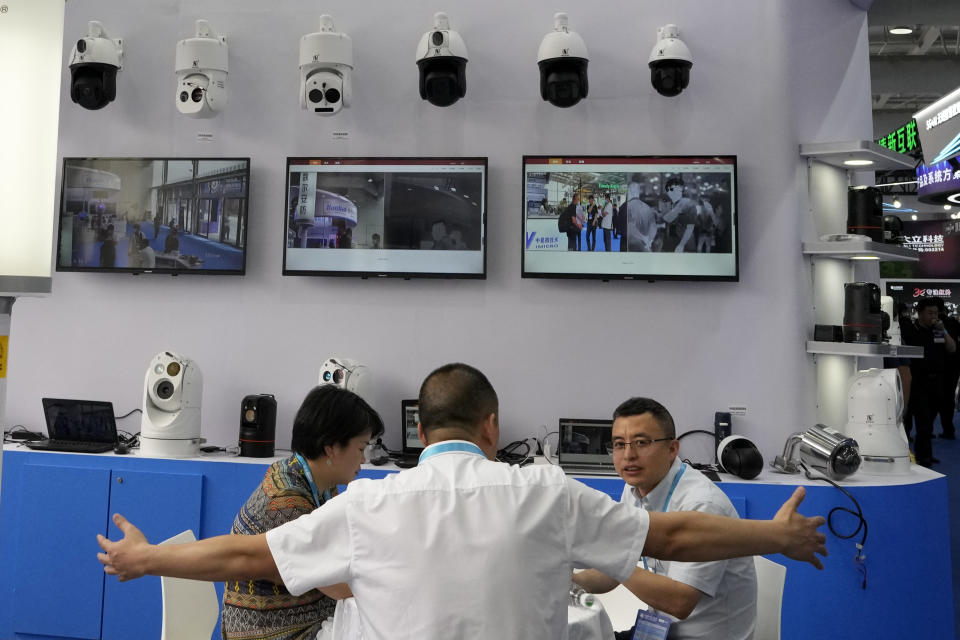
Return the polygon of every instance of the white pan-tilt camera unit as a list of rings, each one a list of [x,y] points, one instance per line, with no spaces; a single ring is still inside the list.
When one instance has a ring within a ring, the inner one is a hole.
[[[689,85],[689,73],[692,66],[692,55],[688,47],[679,37],[679,28],[675,25],[669,24],[657,29],[657,41],[653,48],[649,57],[648,64],[651,71],[651,83],[658,93],[667,97],[672,97],[681,93]]]
[[[902,385],[897,369],[879,369],[875,368],[857,372],[849,381],[847,411],[848,420],[844,431],[858,443],[862,461],[861,468],[866,473],[908,474],[911,469],[909,445],[902,423],[904,409]]]
[[[214,32],[206,20],[196,20],[195,37],[181,40],[176,44],[175,69],[177,84],[175,102],[179,113],[198,118],[208,118],[223,110],[227,103],[226,79],[228,72],[228,49],[225,37]]]
[[[365,398],[369,390],[370,376],[366,366],[350,359],[335,357],[330,357],[321,366],[318,383],[320,385],[332,384],[353,392]]]
[[[89,21],[87,35],[77,41],[72,50],[69,67],[71,72],[70,95],[73,102],[88,110],[99,110],[116,98],[116,76],[122,65],[123,48],[121,39],[111,39],[102,24],[97,21]]]
[[[579,34],[569,29],[567,13],[560,12],[554,15],[554,30],[545,35],[539,47],[537,57],[540,74],[540,91],[542,99],[558,107],[571,107],[588,96],[588,79],[587,74],[588,52],[584,42]]]
[[[144,456],[168,458],[191,457],[196,455],[200,446],[202,383],[202,375],[196,364],[191,360],[172,352],[166,351],[155,356],[151,362],[145,378],[140,440],[140,454]]]
[[[419,71],[419,88],[420,96],[435,106],[444,107],[452,105],[466,94],[466,77],[467,51],[464,41],[457,31],[450,29],[450,23],[447,13],[437,12],[434,16],[434,28],[424,33],[419,42],[416,53],[416,61]]]
[[[349,106],[352,94],[351,83],[351,75],[353,68],[353,57],[352,40],[348,35],[336,31],[332,16],[324,14],[320,16],[320,31],[302,36],[300,43],[299,65],[300,71],[300,98],[301,108],[325,116],[334,115]]]

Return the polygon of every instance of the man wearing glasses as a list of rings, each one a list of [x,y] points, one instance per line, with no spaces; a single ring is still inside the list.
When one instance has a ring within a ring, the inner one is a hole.
[[[678,443],[672,416],[662,404],[649,398],[630,398],[614,411],[611,451],[615,468],[626,484],[620,501],[650,512],[697,511],[737,518],[737,513],[727,496],[701,473],[678,459]],[[757,589],[753,557],[697,563],[662,561],[644,557],[640,563],[647,571],[635,573],[624,585],[653,609],[670,616],[673,621],[668,638],[674,639],[716,639],[743,640],[752,638],[755,623]],[[604,593],[616,587],[617,581],[592,568],[574,575],[574,580],[589,592]],[[618,640],[630,640],[633,629],[615,634]]]

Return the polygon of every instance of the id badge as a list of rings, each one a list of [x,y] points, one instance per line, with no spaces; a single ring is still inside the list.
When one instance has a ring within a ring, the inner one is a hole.
[[[646,610],[640,609],[636,619],[635,628],[631,640],[665,640],[669,631],[671,623],[669,619]]]

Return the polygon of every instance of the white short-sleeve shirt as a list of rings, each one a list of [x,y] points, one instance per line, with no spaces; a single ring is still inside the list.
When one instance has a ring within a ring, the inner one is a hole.
[[[622,582],[631,575],[641,555],[650,521],[647,513],[616,502],[568,477],[557,467],[543,465],[520,468],[488,460],[470,443],[449,440],[426,448],[419,466],[379,480],[359,479],[322,508],[268,532],[266,539],[286,587],[295,595],[320,586],[347,582],[355,595],[365,640],[436,639],[488,640],[504,638],[531,640],[562,640],[567,638],[567,597],[572,567],[595,567]]]
[[[707,640],[721,638],[728,640],[751,640],[755,626],[757,588],[753,556],[722,561],[697,563],[644,559],[648,569],[695,588],[703,593],[697,605],[685,620],[679,621],[674,618],[668,638],[672,640]],[[727,496],[714,483],[701,473],[675,459],[668,473],[646,497],[640,497],[632,487],[626,484],[620,502],[648,511],[697,511],[737,518],[738,514]],[[683,472],[671,494],[677,474]]]

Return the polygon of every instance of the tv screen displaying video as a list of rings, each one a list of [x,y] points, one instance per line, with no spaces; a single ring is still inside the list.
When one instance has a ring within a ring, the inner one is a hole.
[[[897,262],[881,261],[880,266],[880,277],[885,279],[950,280],[960,280],[960,265],[957,260],[960,250],[960,221],[948,219],[940,220],[902,221],[903,247],[918,252],[919,260],[914,262]]]
[[[485,235],[487,158],[338,158],[288,158],[285,212],[286,239],[283,275],[328,275],[374,277],[431,277],[486,278],[486,240]]]
[[[738,280],[737,191],[736,156],[524,156],[523,163],[524,178],[522,276],[529,277],[636,279]]]
[[[151,273],[243,274],[245,269],[246,228],[250,170],[249,158],[64,158],[63,164],[56,269],[60,271],[85,271]]]

